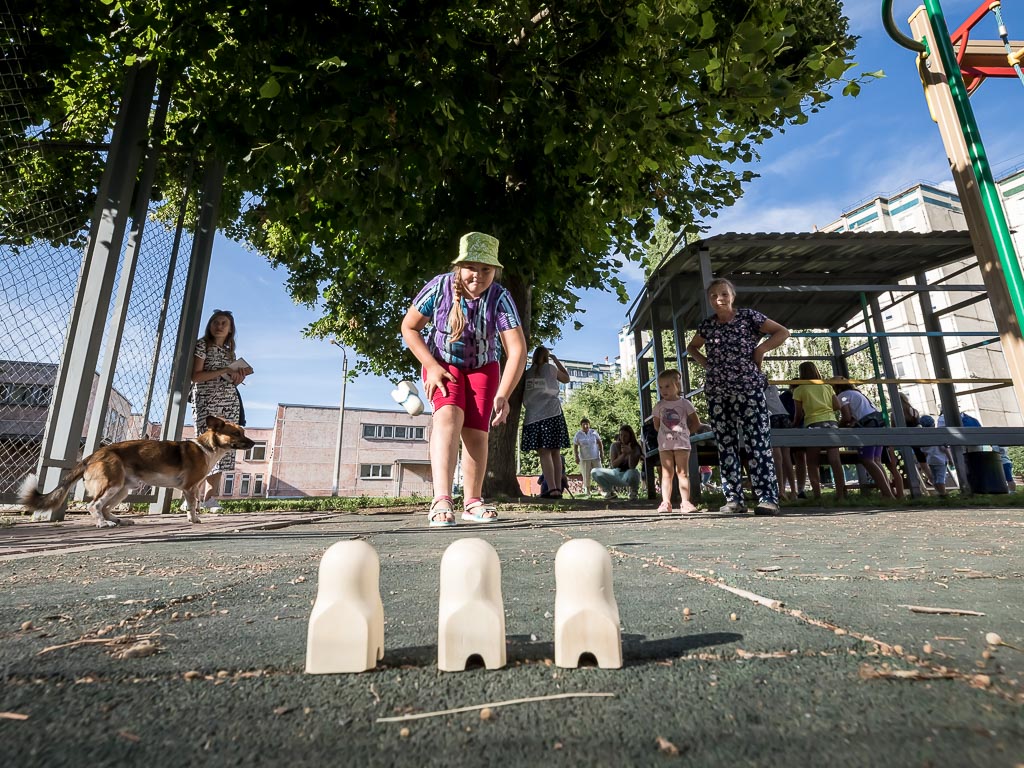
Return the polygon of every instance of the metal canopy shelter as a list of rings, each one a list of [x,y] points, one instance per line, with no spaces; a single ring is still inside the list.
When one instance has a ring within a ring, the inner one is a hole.
[[[949,364],[938,313],[932,308],[931,291],[961,292],[954,301],[956,308],[986,300],[986,286],[927,281],[927,272],[975,257],[968,232],[859,232],[723,234],[691,243],[661,262],[627,313],[636,353],[642,422],[651,420],[657,372],[674,364],[683,374],[685,391],[691,391],[684,344],[702,320],[711,314],[706,297],[706,286],[716,277],[727,277],[738,287],[737,305],[756,309],[793,331],[817,331],[830,338],[835,372],[843,372],[845,363],[838,336],[844,332],[872,337],[877,350],[889,402],[898,402],[899,395],[880,303],[883,296],[898,292],[902,299],[917,297],[924,322],[933,370],[937,379],[950,379]],[[940,401],[950,427],[962,426],[953,383],[939,384]],[[673,331],[680,347],[667,353],[662,346],[662,331]],[[891,412],[891,422],[897,433],[906,427],[900,407]],[[978,432],[978,444],[992,443],[992,438]],[[648,464],[648,488],[653,488],[653,468]],[[994,328],[984,343],[999,340]],[[961,478],[964,474],[961,460],[957,461]],[[912,491],[917,492],[915,476],[911,481]],[[899,283],[913,278],[911,285]],[[1019,442],[1005,439],[1006,445]]]
[[[690,244],[659,266],[630,310],[630,330],[652,329],[655,324],[671,331],[674,321],[691,330],[710,313],[704,302],[704,286],[714,277],[726,277],[736,284],[740,292],[739,305],[758,309],[769,317],[790,329],[839,328],[861,312],[861,294],[876,298],[895,288],[900,280],[973,256],[973,249],[967,232],[917,233],[876,232],[854,233],[723,234]],[[707,270],[702,274],[701,261],[707,262]]]

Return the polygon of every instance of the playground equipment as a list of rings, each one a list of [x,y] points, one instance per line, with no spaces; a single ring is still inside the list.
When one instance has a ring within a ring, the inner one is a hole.
[[[1002,18],[1000,0],[984,1],[951,36],[939,0],[925,0],[909,19],[914,39],[902,34],[892,20],[892,0],[882,0],[882,20],[888,34],[899,44],[918,54],[918,67],[932,119],[938,124],[978,261],[989,296],[1018,403],[1024,407],[1024,279],[969,97],[987,77],[1018,77],[1024,82],[1020,64],[1024,53],[1024,42],[1010,42]],[[1001,41],[971,40],[971,32],[990,12],[994,15]]]

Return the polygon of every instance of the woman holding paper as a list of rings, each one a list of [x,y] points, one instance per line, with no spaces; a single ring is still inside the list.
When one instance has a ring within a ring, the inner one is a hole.
[[[190,396],[193,408],[196,437],[206,431],[206,420],[209,415],[215,415],[240,425],[245,423],[241,400],[237,388],[253,370],[242,360],[236,358],[235,343],[235,325],[231,311],[215,309],[206,327],[204,336],[197,341],[191,378],[193,384]],[[235,451],[226,454],[211,471],[207,478],[207,487],[202,507],[213,512],[221,510],[215,498],[221,473],[235,468]]]

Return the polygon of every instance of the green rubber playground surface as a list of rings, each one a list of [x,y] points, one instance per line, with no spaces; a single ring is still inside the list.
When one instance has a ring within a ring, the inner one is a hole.
[[[598,511],[566,503],[561,511],[509,512],[499,523],[427,530],[424,514],[237,516],[190,528],[181,520],[141,518],[135,527],[101,532],[76,519],[62,526],[16,525],[0,529],[0,666],[0,764],[13,766],[376,765],[517,765],[891,766],[1018,766],[1024,763],[1024,652],[986,643],[987,632],[1024,649],[1024,511],[1016,509],[803,510],[778,517],[662,516],[619,503]],[[355,536],[370,542],[379,553],[386,624],[384,660],[376,671],[355,675],[304,675],[307,624],[322,552],[334,542]],[[439,561],[448,543],[466,535],[486,538],[501,556],[509,666],[443,674],[435,668]],[[554,555],[562,542],[591,537],[611,550],[624,647],[624,669],[559,669],[553,665]],[[476,710],[402,722],[377,722],[385,718],[492,703],[488,720]],[[499,702],[567,693],[612,694],[492,706]],[[127,634],[151,642],[148,648],[120,639]],[[908,606],[970,613],[918,613]]]

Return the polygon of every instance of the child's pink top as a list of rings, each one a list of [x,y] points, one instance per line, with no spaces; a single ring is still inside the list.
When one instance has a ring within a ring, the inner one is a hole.
[[[687,423],[689,415],[696,412],[693,406],[686,398],[681,397],[676,400],[659,400],[653,410],[653,416],[659,419],[660,425],[658,432],[658,450],[690,450],[690,433]]]

